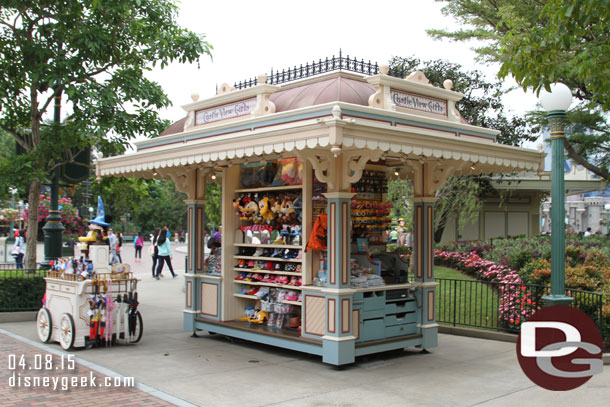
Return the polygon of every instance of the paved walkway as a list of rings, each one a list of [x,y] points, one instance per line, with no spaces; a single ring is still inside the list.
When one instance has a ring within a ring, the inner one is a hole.
[[[53,349],[48,349],[30,345],[19,339],[0,333],[0,349],[2,368],[0,380],[0,407],[19,406],[60,406],[109,405],[116,406],[170,406],[175,404],[160,399],[132,386],[130,380],[115,374],[105,375],[87,367],[82,363],[75,363],[71,369],[67,356],[63,356],[63,370],[61,362],[63,353],[57,354],[52,353]],[[22,357],[25,364],[21,366]]]
[[[607,406],[610,399],[610,366],[578,389],[568,392],[549,392],[534,385],[522,372],[517,363],[515,344],[439,334],[439,347],[426,354],[413,350],[397,351],[359,358],[356,363],[340,371],[322,363],[319,357],[205,333],[194,338],[182,329],[182,312],[184,305],[184,283],[182,278],[152,279],[149,258],[140,263],[134,263],[134,271],[142,280],[139,285],[140,308],[144,321],[144,337],[138,345],[70,351],[81,361],[96,364],[128,377],[134,376],[139,384],[177,397],[173,404],[188,402],[200,406],[284,406],[288,407],[321,406],[511,406]],[[33,322],[0,324],[0,328],[39,343]],[[184,255],[175,250],[174,262],[181,275],[184,268]],[[47,405],[64,405],[63,399],[73,394],[53,393],[59,398]],[[50,348],[62,352],[58,344],[49,344]]]

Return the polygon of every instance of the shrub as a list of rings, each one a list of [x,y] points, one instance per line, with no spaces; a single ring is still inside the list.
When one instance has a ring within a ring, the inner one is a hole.
[[[35,277],[13,278],[0,278],[0,311],[4,312],[11,311],[19,311],[38,310],[42,305],[41,301],[44,295],[46,287],[44,278],[40,276]]]
[[[588,291],[595,291],[600,281],[591,276],[597,274],[597,270],[593,267],[589,266],[579,266],[577,267],[570,267],[566,268],[566,276],[565,285],[570,288]]]
[[[538,284],[534,282],[534,275],[536,271],[540,270],[544,270],[548,269],[550,271],[551,266],[548,260],[542,258],[532,260],[532,261],[527,264],[518,272],[524,282],[534,284]]]
[[[586,258],[585,256],[584,264],[588,266],[594,266],[599,267],[610,266],[610,258],[599,249],[592,249],[586,253]]]

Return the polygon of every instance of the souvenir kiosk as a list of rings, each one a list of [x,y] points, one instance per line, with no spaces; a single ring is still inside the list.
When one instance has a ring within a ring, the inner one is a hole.
[[[422,72],[414,72],[404,79],[388,76],[388,69],[340,57],[271,76],[262,75],[246,84],[220,86],[216,95],[203,101],[192,95],[193,102],[183,106],[187,117],[173,124],[160,137],[137,143],[137,153],[97,160],[97,176],[161,177],[173,180],[177,188],[187,194],[189,243],[184,316],[185,331],[208,331],[321,356],[324,363],[339,365],[352,363],[357,356],[409,347],[428,349],[437,346],[433,257],[433,207],[436,192],[450,175],[529,171],[541,169],[542,154],[537,151],[495,144],[496,131],[469,125],[454,107],[462,95],[452,90],[451,80],[445,81],[444,88],[432,87]],[[390,258],[386,265],[357,250],[356,242],[366,242],[381,253],[380,232],[386,224],[385,183],[389,178],[412,178],[414,189],[414,240],[412,272],[400,259]],[[206,182],[222,182],[222,246],[215,266],[206,268],[203,238],[206,204]],[[327,247],[304,251],[313,238],[325,242]]]

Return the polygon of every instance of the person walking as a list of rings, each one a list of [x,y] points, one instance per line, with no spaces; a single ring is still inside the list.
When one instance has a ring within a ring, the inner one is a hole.
[[[108,240],[110,252],[110,265],[113,265],[120,262],[119,258],[117,254],[118,240],[117,236],[114,233],[112,229],[108,229]]]
[[[122,258],[120,254],[121,249],[123,242],[123,240],[121,232],[117,232],[117,236],[118,244],[117,242],[116,252],[119,263],[122,263]]]
[[[398,241],[397,242],[398,246],[403,246],[405,245],[406,233],[407,232],[405,222],[403,218],[399,218],[399,224],[397,228],[397,237]]]
[[[138,232],[137,236],[134,240],[135,252],[135,262],[141,262],[142,248],[143,248],[144,240],[141,232]]]
[[[170,240],[167,234],[167,229],[164,228],[159,235],[157,240],[158,256],[158,263],[157,268],[156,279],[159,279],[159,275],[161,274],[163,268],[164,262],[167,264],[174,279],[177,275],[175,273],[171,262],[172,254],[170,244]]]
[[[15,232],[15,240],[11,254],[14,256],[16,264],[16,269],[23,269],[23,260],[25,252],[25,232],[23,229]]]
[[[152,276],[159,278],[156,274],[156,270],[158,259],[158,253],[157,240],[160,233],[160,229],[155,229],[152,235],[151,244],[151,248],[150,246],[149,252],[152,258],[153,263],[152,264]]]

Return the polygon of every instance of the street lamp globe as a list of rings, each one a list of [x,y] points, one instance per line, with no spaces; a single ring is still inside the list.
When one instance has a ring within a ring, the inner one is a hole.
[[[606,211],[610,211],[610,203],[606,203],[604,206],[604,208]]]
[[[554,83],[550,85],[550,92],[543,88],[540,93],[540,102],[545,111],[549,112],[558,111],[566,111],[570,106],[572,102],[572,94],[569,88],[564,83]]]

